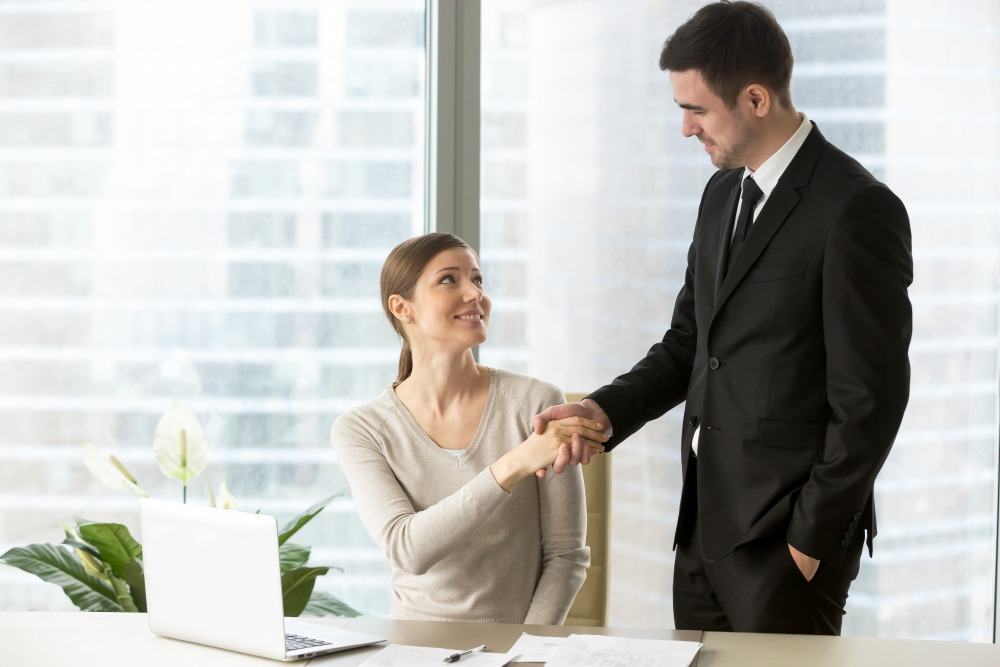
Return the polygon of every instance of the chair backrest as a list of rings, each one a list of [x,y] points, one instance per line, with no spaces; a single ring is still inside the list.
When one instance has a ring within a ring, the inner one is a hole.
[[[569,610],[565,625],[588,626],[605,626],[607,622],[609,598],[610,509],[611,501],[611,457],[603,454],[592,458],[591,463],[582,467],[586,493],[587,523],[586,543],[591,549],[591,564],[587,571],[587,578]],[[567,401],[580,401],[586,394],[572,394],[567,394]]]

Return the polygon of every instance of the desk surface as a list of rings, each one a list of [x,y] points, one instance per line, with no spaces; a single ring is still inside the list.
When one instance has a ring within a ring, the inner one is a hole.
[[[489,652],[506,652],[524,632],[542,636],[567,636],[571,634],[595,634],[648,639],[671,639],[693,641],[701,641],[702,632],[668,630],[501,624],[429,622],[425,621],[393,621],[377,619],[352,619],[344,627],[351,629],[386,636],[391,643],[420,646],[452,648],[458,650],[466,649],[485,644]],[[314,658],[310,663],[310,667],[345,667],[354,666],[380,649],[376,647],[356,650],[353,655],[335,654]],[[527,665],[536,663],[513,663]],[[355,656],[363,656],[361,661]]]
[[[491,651],[506,651],[523,631],[538,635],[564,636],[574,632],[642,638],[679,639],[704,642],[696,667],[881,667],[896,665],[936,667],[958,665],[965,667],[997,667],[1000,663],[1000,645],[909,640],[821,637],[708,632],[704,633],[646,629],[576,628],[565,626],[540,626],[379,620],[375,619],[310,619],[335,626],[382,634],[395,643],[465,649],[485,642]],[[145,615],[117,613],[0,612],[0,664],[4,667],[37,667],[66,664],[100,665],[104,667],[175,667],[180,664],[198,667],[220,667],[282,664],[274,661],[158,637],[148,631]],[[315,658],[308,662],[288,663],[313,667],[355,667],[378,649],[368,648]]]
[[[704,645],[700,653],[697,667],[831,667],[1000,667],[1000,645],[993,644],[876,638],[841,637],[705,632],[702,641]]]

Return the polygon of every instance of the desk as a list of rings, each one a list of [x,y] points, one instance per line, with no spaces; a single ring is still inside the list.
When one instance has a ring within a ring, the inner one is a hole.
[[[63,665],[78,665],[108,667],[215,667],[274,666],[285,663],[159,637],[149,632],[145,615],[129,613],[39,612],[0,612],[0,667],[57,667]],[[602,634],[636,638],[700,640],[701,632],[646,629],[621,629],[556,626],[513,625],[328,618],[316,618],[309,621],[386,636],[393,643],[462,649],[484,644],[493,652],[505,652],[523,632],[547,636],[566,636],[573,633]],[[382,648],[377,646],[352,650],[287,664],[314,667],[355,667]]]
[[[1000,663],[1000,645],[910,640],[821,637],[708,632],[703,633],[645,629],[577,628],[562,626],[538,626],[326,618],[312,620],[334,626],[381,634],[395,643],[465,649],[485,642],[491,651],[506,651],[523,631],[538,635],[564,636],[573,632],[643,638],[678,639],[704,642],[696,667],[882,667],[900,665],[911,667],[997,667]],[[153,636],[143,614],[107,613],[0,612],[0,666],[5,667],[48,667],[66,665],[113,667],[244,667],[282,664],[274,661]],[[313,667],[355,667],[378,649],[366,648],[291,664]]]
[[[647,639],[671,639],[693,641],[701,641],[702,632],[650,629],[633,629],[503,624],[430,622],[426,621],[393,621],[377,619],[352,619],[342,627],[387,637],[391,643],[421,646],[466,649],[485,644],[490,652],[506,652],[524,632],[541,636],[567,636],[571,634],[594,634]],[[310,661],[310,667],[353,667],[381,648],[370,647],[358,650],[351,655],[332,654],[315,658]],[[540,663],[513,663],[527,665]]]
[[[871,638],[705,632],[702,641],[703,645],[696,667],[970,667],[1000,667],[1000,645],[977,643]]]

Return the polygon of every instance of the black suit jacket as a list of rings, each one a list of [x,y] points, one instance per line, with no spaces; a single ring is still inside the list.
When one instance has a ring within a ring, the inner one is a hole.
[[[677,298],[669,331],[632,370],[590,395],[607,413],[614,430],[608,449],[686,399],[682,439],[683,491],[675,543],[698,517],[703,558],[714,561],[753,538],[784,533],[788,542],[804,553],[824,561],[840,562],[856,529],[867,529],[869,551],[875,531],[873,484],[896,436],[909,395],[908,349],[912,328],[912,313],[907,291],[913,277],[909,219],[900,200],[858,163],[825,140],[815,125],[759,213],[728,273],[724,269],[743,169],[715,172],[702,196],[683,286]],[[700,427],[696,475],[689,475],[692,435]]]

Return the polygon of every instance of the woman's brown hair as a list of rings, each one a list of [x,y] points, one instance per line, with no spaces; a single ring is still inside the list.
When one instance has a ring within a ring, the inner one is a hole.
[[[402,340],[402,347],[399,360],[397,383],[406,379],[412,373],[412,353],[401,322],[394,315],[390,309],[388,301],[392,295],[397,295],[408,301],[412,300],[417,281],[429,262],[442,251],[453,248],[466,248],[472,250],[470,246],[460,238],[450,233],[433,232],[410,239],[396,246],[388,255],[381,270],[380,282],[382,305],[389,322]]]

